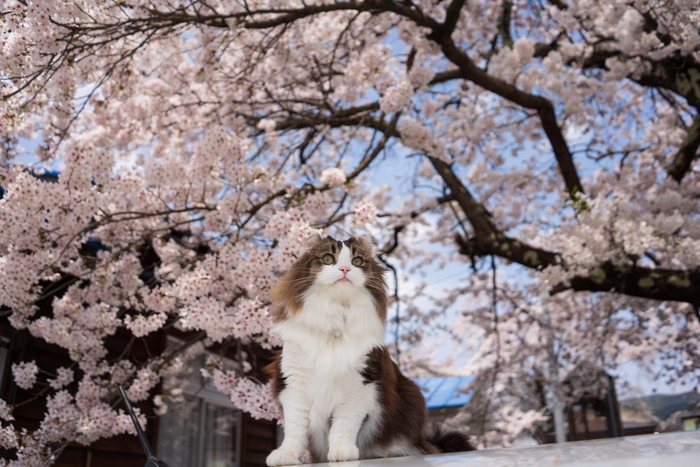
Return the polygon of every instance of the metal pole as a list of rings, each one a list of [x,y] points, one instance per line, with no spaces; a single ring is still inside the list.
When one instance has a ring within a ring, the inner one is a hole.
[[[560,389],[558,374],[558,356],[555,350],[555,345],[552,332],[549,308],[545,305],[543,310],[546,318],[546,325],[549,331],[548,340],[548,351],[550,355],[550,401],[552,409],[556,443],[562,443],[566,442],[566,435],[564,423],[564,409],[565,405],[562,400],[561,387]]]
[[[168,465],[157,458],[155,456],[148,440],[145,435],[141,426],[126,395],[121,385],[118,385],[118,388],[134,426],[143,449],[147,457],[147,461],[144,467],[169,467]]]
[[[553,411],[554,419],[555,437],[556,443],[563,443],[567,441],[566,436],[564,422],[564,405],[555,395],[554,400],[554,409]]]

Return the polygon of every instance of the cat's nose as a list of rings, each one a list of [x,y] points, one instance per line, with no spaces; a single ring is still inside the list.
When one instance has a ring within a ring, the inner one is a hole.
[[[342,271],[344,275],[348,275],[346,274],[352,269],[348,266],[342,266],[338,269]]]

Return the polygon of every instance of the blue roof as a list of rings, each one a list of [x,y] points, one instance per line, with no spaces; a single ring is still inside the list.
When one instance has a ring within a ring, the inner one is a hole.
[[[414,381],[420,388],[426,400],[426,404],[428,409],[462,406],[468,403],[472,396],[473,391],[464,392],[463,389],[474,380],[474,376],[458,376],[436,377],[420,379],[414,379]]]

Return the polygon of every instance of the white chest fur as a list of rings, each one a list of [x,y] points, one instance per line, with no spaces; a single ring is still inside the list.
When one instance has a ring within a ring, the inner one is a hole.
[[[309,370],[336,373],[355,367],[358,358],[363,358],[372,347],[383,344],[384,332],[384,325],[376,313],[372,297],[366,289],[354,287],[338,287],[322,285],[312,285],[305,295],[305,304],[300,312],[286,321],[277,324],[273,329],[283,341],[283,371],[286,360],[294,360],[294,364]]]
[[[284,406],[303,404],[308,414],[308,430],[315,452],[323,458],[328,456],[330,421],[349,406],[358,412],[354,418],[369,416],[370,422],[376,419],[379,408],[374,385],[365,385],[361,374],[368,352],[374,347],[383,345],[384,325],[376,312],[371,294],[365,288],[332,286],[315,284],[306,292],[303,310],[289,319],[276,325],[274,331],[283,339],[282,372],[289,390],[279,396]],[[297,401],[284,399],[301,399]]]

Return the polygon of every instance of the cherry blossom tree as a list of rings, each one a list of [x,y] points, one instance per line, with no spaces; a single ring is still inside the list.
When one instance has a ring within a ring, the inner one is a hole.
[[[0,133],[3,139],[0,175],[0,307],[9,324],[67,350],[75,365],[47,378],[32,361],[12,367],[17,386],[35,389],[48,402],[45,417],[37,432],[16,432],[10,406],[0,400],[0,447],[18,449],[13,466],[49,463],[68,441],[89,442],[129,430],[129,420],[111,405],[121,382],[135,402],[151,397],[161,378],[177,372],[194,352],[218,343],[245,342],[272,348],[278,342],[269,334],[268,293],[272,283],[295,259],[312,233],[372,235],[381,259],[395,272],[420,277],[445,266],[461,267],[462,275],[442,291],[417,283],[396,293],[397,356],[404,368],[418,374],[429,365],[430,343],[447,333],[470,359],[466,367],[486,391],[483,410],[490,422],[475,433],[484,445],[507,443],[542,417],[535,387],[557,387],[566,370],[592,359],[612,369],[623,361],[663,362],[663,378],[698,380],[700,322],[700,113],[700,5],[694,0],[559,0],[550,2],[435,0],[110,0],[48,1],[2,0]],[[238,370],[209,365],[214,383],[238,406],[258,417],[279,417],[267,387],[248,376],[250,364],[242,353]],[[172,328],[192,337],[145,362],[107,359],[104,341],[122,328],[136,339]],[[37,178],[43,167],[61,167],[56,184]],[[29,142],[36,142],[34,166],[22,165]],[[53,296],[51,314],[38,314],[37,302]],[[142,258],[149,249],[158,257],[149,267]]]

